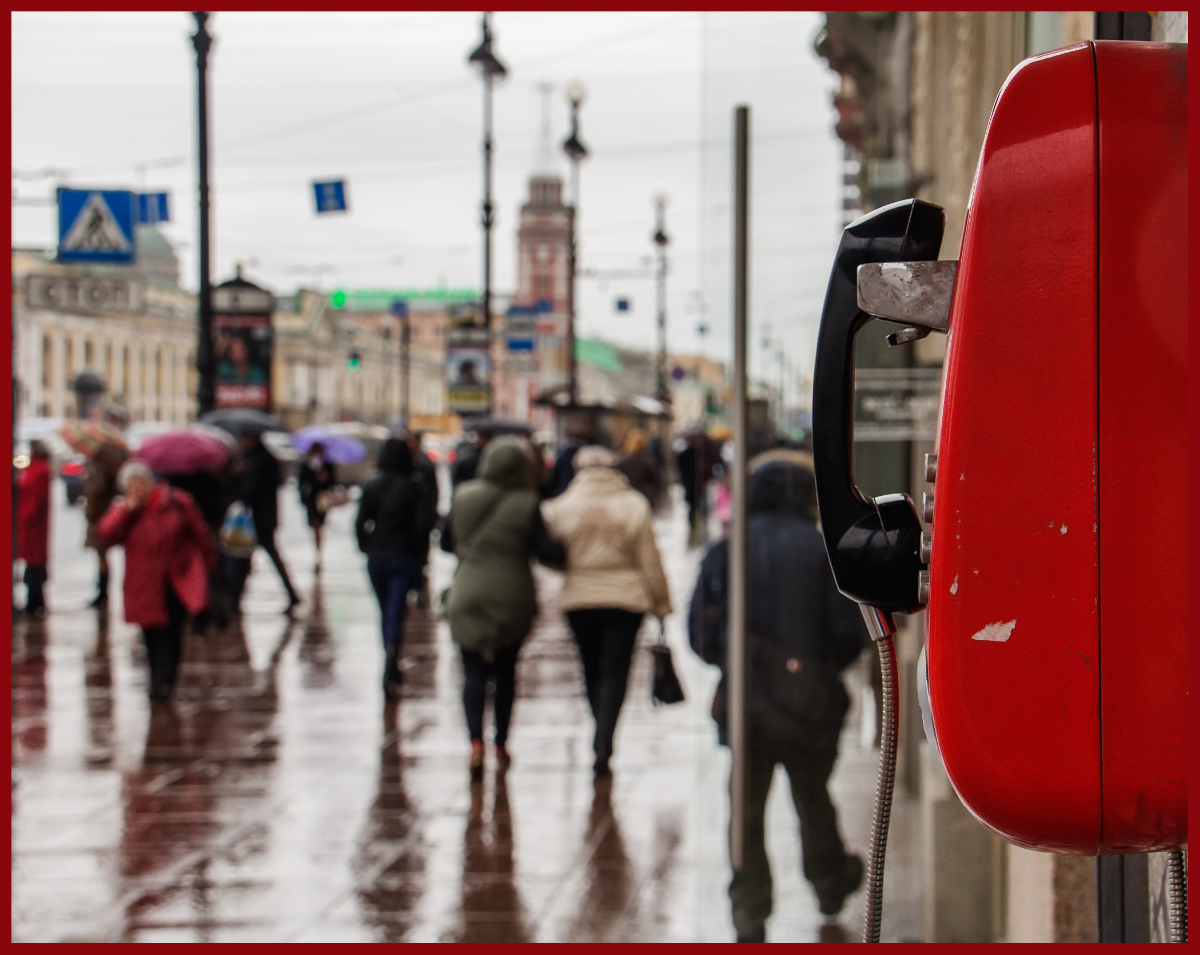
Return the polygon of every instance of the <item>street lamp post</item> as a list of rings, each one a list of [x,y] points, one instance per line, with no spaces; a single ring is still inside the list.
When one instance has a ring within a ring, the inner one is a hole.
[[[211,285],[209,251],[209,216],[207,64],[212,38],[205,26],[210,13],[205,12],[193,12],[198,30],[192,37],[197,60],[198,94],[198,167],[199,218],[198,264],[199,268],[197,365],[198,377],[198,415],[214,409],[214,359],[213,350]]]
[[[577,255],[577,228],[579,201],[579,163],[589,154],[579,137],[578,113],[585,94],[583,86],[575,81],[567,88],[567,97],[571,107],[571,125],[570,134],[563,144],[563,148],[572,165],[571,200],[569,210],[570,224],[567,347],[569,405],[573,407],[578,403],[577,368],[575,349]]]
[[[669,238],[665,231],[665,210],[667,199],[665,194],[660,193],[655,197],[656,217],[656,231],[652,238],[658,249],[657,296],[658,350],[657,374],[658,398],[665,403],[670,401],[670,393],[667,381],[666,296],[666,283],[667,263],[666,250],[669,243]]]
[[[494,219],[491,196],[492,188],[492,88],[495,81],[502,79],[507,75],[507,70],[493,52],[489,12],[484,12],[481,18],[482,38],[480,44],[468,57],[468,62],[479,69],[483,81],[484,99],[484,120],[483,141],[484,189],[481,220],[484,231],[483,264],[483,289],[482,306],[484,325],[489,333],[489,355],[492,325],[491,292],[491,236]]]

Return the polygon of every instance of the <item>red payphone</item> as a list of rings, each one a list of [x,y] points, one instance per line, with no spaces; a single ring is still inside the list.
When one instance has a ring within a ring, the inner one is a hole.
[[[1015,68],[997,99],[980,157],[958,263],[936,262],[945,215],[935,206],[912,199],[886,207],[846,227],[822,315],[814,388],[814,457],[822,523],[834,573],[842,591],[868,608],[873,634],[887,644],[891,613],[927,609],[927,688],[934,741],[958,795],[982,823],[1017,844],[1039,849],[1086,854],[1153,851],[1187,843],[1187,355],[1187,47],[1101,40],[1034,57]],[[850,466],[854,334],[872,315],[908,325],[896,338],[906,341],[935,330],[949,333],[937,444],[926,474],[935,484],[920,516],[905,494],[868,499],[855,488]]]

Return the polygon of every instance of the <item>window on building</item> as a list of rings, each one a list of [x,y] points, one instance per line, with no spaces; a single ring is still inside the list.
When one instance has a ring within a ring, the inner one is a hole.
[[[64,368],[68,377],[72,376],[74,369],[74,343],[72,337],[64,337]]]
[[[537,276],[535,281],[536,289],[536,295],[540,298],[550,297],[550,278],[547,276]]]
[[[42,341],[42,388],[49,388],[51,385],[53,352],[51,340],[49,336],[43,336]]]
[[[130,407],[130,403],[132,396],[132,369],[130,359],[130,350],[128,345],[124,345],[122,355],[123,389],[123,393],[125,397],[126,407]]]
[[[104,352],[103,372],[106,382],[111,383],[113,380],[112,371],[113,373],[112,362],[112,347],[111,342],[106,340],[104,344],[103,354]]]
[[[89,368],[93,367],[94,359],[94,345],[93,340],[89,337],[84,338],[84,366]]]

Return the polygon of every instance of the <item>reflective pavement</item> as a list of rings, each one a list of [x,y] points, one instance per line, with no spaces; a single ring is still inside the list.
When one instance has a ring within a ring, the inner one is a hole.
[[[306,601],[292,621],[282,615],[284,590],[264,554],[257,553],[239,627],[188,638],[176,702],[150,705],[139,631],[121,621],[121,555],[113,552],[114,599],[106,615],[86,609],[94,584],[95,554],[82,551],[83,513],[66,507],[56,485],[49,618],[43,623],[16,621],[13,634],[12,939],[23,941],[732,941],[727,898],[728,753],[718,746],[708,708],[718,675],[688,651],[682,613],[669,619],[667,635],[688,701],[665,709],[650,705],[650,654],[638,652],[618,732],[611,784],[594,784],[591,774],[591,723],[574,646],[554,604],[558,575],[538,570],[542,615],[522,653],[510,747],[514,765],[501,775],[489,759],[483,785],[469,785],[459,659],[446,627],[429,609],[411,608],[403,654],[404,692],[400,703],[384,706],[378,681],[382,660],[377,611],[351,531],[353,506],[334,512],[327,533],[324,573],[314,576],[312,541],[290,486],[282,490],[281,550]],[[799,869],[798,823],[781,777],[768,806],[768,846],[775,878],[775,913],[768,925],[768,941],[857,941],[864,904],[860,890],[835,922],[824,920]],[[899,800],[892,814],[884,940],[920,939],[919,807]],[[832,785],[847,845],[865,855],[874,795],[875,752],[862,746],[857,667],[851,668],[853,706]],[[681,506],[656,522],[677,608],[686,607],[700,551],[688,550]],[[455,560],[435,550],[432,565],[434,597],[448,583]]]

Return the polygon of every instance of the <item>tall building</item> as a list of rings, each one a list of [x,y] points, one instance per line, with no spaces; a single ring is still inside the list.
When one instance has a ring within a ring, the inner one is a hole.
[[[563,201],[563,181],[550,173],[536,173],[529,180],[529,199],[522,205],[518,233],[518,282],[511,304],[516,314],[505,318],[506,323],[533,322],[533,352],[507,350],[507,333],[498,345],[500,352],[494,384],[495,413],[499,416],[531,422],[538,426],[549,426],[552,420],[549,410],[535,405],[537,397],[548,389],[566,385],[567,369],[566,338],[570,289],[570,209]]]

